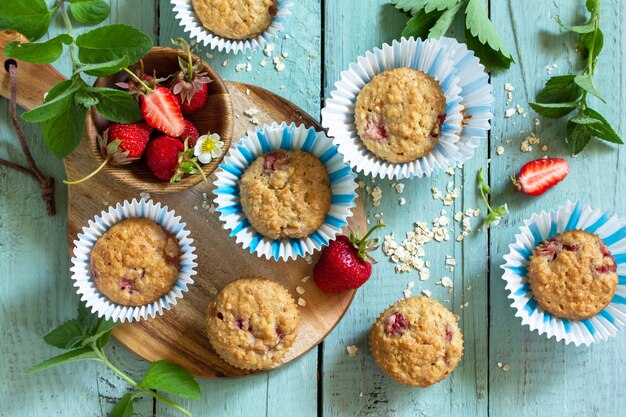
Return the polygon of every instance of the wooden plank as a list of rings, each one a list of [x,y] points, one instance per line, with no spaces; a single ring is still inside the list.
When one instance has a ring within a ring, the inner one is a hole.
[[[316,0],[297,1],[291,9],[294,14],[288,17],[286,30],[275,43],[275,50],[272,57],[287,51],[288,57],[284,59],[286,67],[282,72],[276,71],[271,59],[267,57],[259,50],[236,56],[213,51],[202,45],[197,45],[199,55],[215,68],[225,80],[241,81],[261,86],[286,98],[302,108],[317,119],[320,107],[321,54],[321,32],[320,3]],[[272,373],[230,381],[200,381],[204,397],[199,401],[189,402],[186,406],[199,415],[205,415],[207,408],[217,415],[255,416],[259,415],[276,416],[294,415],[303,416],[315,416],[317,412],[316,398],[317,394],[317,354],[316,348],[294,363]],[[181,36],[190,39],[182,31],[167,0],[160,0],[160,42],[164,45],[168,44],[170,39]],[[251,64],[251,71],[236,71],[237,64]],[[167,415],[168,409],[157,403],[157,415]],[[248,130],[255,128],[244,115],[239,114],[240,119],[249,124]],[[264,68],[260,64],[262,60],[268,61]],[[227,66],[222,65],[227,60]]]
[[[561,0],[553,2],[534,2],[530,8],[523,2],[491,2],[492,17],[505,41],[514,50],[517,63],[509,71],[492,77],[497,103],[491,151],[501,144],[505,149],[504,155],[497,156],[492,152],[491,175],[496,201],[508,201],[512,213],[502,226],[492,230],[491,255],[490,366],[490,411],[493,416],[507,415],[528,416],[621,416],[626,406],[623,388],[626,341],[623,332],[608,341],[589,348],[568,346],[531,332],[516,318],[507,298],[499,267],[520,224],[534,212],[556,208],[570,199],[592,204],[596,208],[615,211],[623,215],[625,202],[623,168],[621,157],[623,148],[595,141],[578,158],[570,158],[564,144],[564,122],[542,119],[536,130],[543,143],[549,147],[548,156],[567,158],[571,165],[571,172],[565,181],[541,197],[534,198],[510,193],[508,176],[518,170],[524,162],[545,155],[536,148],[530,153],[519,153],[520,144],[533,127],[534,112],[526,118],[518,116],[504,119],[505,108],[519,104],[528,110],[527,102],[532,100],[549,76],[544,68],[549,67],[553,75],[565,74],[581,68],[580,58],[574,53],[575,36],[561,32],[554,20],[558,15],[565,23],[581,22],[584,14],[584,1]],[[624,2],[602,1],[601,21],[605,40],[596,73],[599,88],[607,101],[606,105],[592,98],[589,103],[597,109],[623,133],[625,128],[623,111],[625,86],[623,74],[626,58],[622,46],[624,39],[622,28],[625,17]],[[515,88],[513,103],[506,105],[503,87],[509,81]],[[505,373],[497,366],[498,362],[509,364],[511,369]]]
[[[460,233],[459,224],[455,223],[455,234],[445,243],[430,243],[425,247],[426,255],[424,259],[432,261],[431,278],[426,281],[420,281],[416,272],[395,274],[393,264],[379,251],[375,253],[379,263],[375,265],[372,277],[358,292],[345,318],[324,342],[323,385],[324,416],[354,415],[359,416],[428,416],[451,415],[482,416],[487,415],[487,308],[486,263],[475,261],[486,257],[487,239],[486,233],[472,233],[462,244],[455,242],[455,236]],[[432,290],[432,296],[461,317],[460,324],[465,340],[465,354],[461,363],[448,379],[427,389],[418,389],[401,386],[390,380],[378,369],[369,352],[369,332],[371,324],[384,309],[402,296],[409,281],[414,281],[413,295],[418,295],[421,290]],[[381,235],[393,232],[400,243],[417,219],[429,224],[444,208],[451,220],[455,212],[480,206],[475,191],[475,174],[478,168],[485,165],[487,153],[487,141],[477,149],[476,156],[452,177],[446,173],[430,178],[399,181],[406,186],[401,196],[391,187],[395,181],[384,180],[366,181],[371,187],[380,186],[383,191],[383,203],[378,207],[373,207],[371,200],[367,202],[368,214],[372,224],[379,219],[373,215],[380,212],[387,226]],[[407,17],[395,9],[385,0],[364,2],[328,2],[325,12],[326,29],[325,46],[326,70],[324,84],[325,98],[329,95],[341,71],[366,51],[399,37]],[[454,181],[454,187],[463,187],[461,195],[451,207],[432,199],[431,186],[445,191],[448,181]],[[452,277],[455,289],[450,293],[435,283],[444,276]],[[453,274],[445,269],[445,255],[453,256],[458,264]],[[355,358],[348,357],[346,347],[353,344],[360,348]],[[406,199],[406,206],[398,206],[400,196]],[[456,33],[462,33],[462,27],[456,26]],[[468,307],[459,307],[467,301]]]

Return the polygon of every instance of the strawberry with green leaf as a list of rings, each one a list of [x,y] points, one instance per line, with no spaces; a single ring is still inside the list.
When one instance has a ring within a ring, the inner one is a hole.
[[[207,73],[203,71],[203,63],[199,58],[194,61],[189,44],[181,38],[171,41],[182,48],[187,55],[187,61],[180,57],[178,58],[180,69],[173,77],[170,83],[170,88],[179,104],[184,115],[188,115],[196,112],[203,108],[208,98],[208,83],[212,82]]]

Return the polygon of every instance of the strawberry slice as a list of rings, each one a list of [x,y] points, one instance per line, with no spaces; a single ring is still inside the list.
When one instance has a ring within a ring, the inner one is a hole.
[[[172,137],[180,137],[185,129],[185,122],[179,105],[173,93],[168,88],[156,85],[152,90],[141,96],[141,110],[145,120],[150,126]]]
[[[513,181],[517,189],[529,195],[536,196],[540,195],[564,179],[569,174],[569,165],[566,160],[557,158],[543,158],[529,162],[522,167],[518,176]]]

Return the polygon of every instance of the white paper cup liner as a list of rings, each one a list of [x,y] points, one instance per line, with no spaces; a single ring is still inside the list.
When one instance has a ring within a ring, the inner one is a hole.
[[[458,146],[463,118],[463,109],[460,82],[453,61],[446,57],[451,53],[445,49],[439,40],[417,40],[411,37],[393,41],[391,45],[384,43],[382,49],[376,48],[357,58],[357,62],[349,64],[349,69],[341,73],[341,79],[335,83],[335,87],[322,112],[322,123],[338,147],[346,162],[359,172],[376,177],[397,179],[428,176],[454,166],[462,157]],[[400,67],[408,67],[418,69],[429,74],[438,81],[446,98],[446,116],[438,144],[430,153],[412,162],[394,164],[377,157],[366,148],[356,132],[354,111],[357,96],[362,88],[378,73]]]
[[[237,242],[250,252],[267,259],[282,260],[295,259],[321,249],[337,236],[348,223],[347,219],[351,216],[357,194],[356,174],[344,162],[336,147],[324,132],[318,132],[303,125],[283,124],[265,125],[255,131],[251,131],[232,148],[217,171],[214,191],[217,208],[226,230],[230,230],[230,236],[235,237]],[[265,237],[253,229],[242,210],[239,195],[239,179],[249,165],[261,155],[276,149],[307,151],[318,157],[328,170],[332,193],[330,210],[323,225],[308,237],[299,239],[285,239],[275,240]]]
[[[269,27],[263,32],[254,38],[243,40],[234,40],[225,38],[217,35],[205,28],[197,17],[194,11],[191,0],[170,0],[176,18],[179,20],[184,32],[189,32],[189,37],[198,41],[205,45],[217,50],[235,54],[242,53],[262,47],[276,38],[279,31],[283,30],[283,26],[286,21],[287,16],[292,14],[289,9],[294,4],[287,0],[279,0],[277,6],[277,13],[274,17]]]
[[[458,163],[463,163],[472,158],[481,141],[486,139],[490,128],[490,121],[493,117],[494,104],[495,100],[492,93],[493,88],[489,81],[489,77],[479,60],[472,51],[468,49],[466,45],[458,42],[455,38],[442,37],[439,41],[446,52],[446,57],[451,60],[459,78],[458,84],[461,89],[462,104],[465,111],[464,124],[460,140],[457,144],[459,151],[455,156]]]
[[[73,284],[82,300],[91,311],[101,317],[118,322],[131,322],[149,318],[153,318],[176,305],[177,301],[194,281],[191,277],[197,273],[194,269],[197,265],[193,241],[189,236],[190,232],[185,229],[186,223],[181,223],[181,217],[176,215],[168,207],[152,201],[138,200],[134,199],[120,203],[88,221],[88,226],[84,227],[75,240],[71,268]],[[135,307],[120,305],[111,301],[99,292],[92,279],[90,269],[90,258],[93,247],[98,239],[115,224],[127,218],[147,218],[154,221],[176,237],[181,247],[180,268],[178,279],[170,291],[155,302],[142,306]]]
[[[510,304],[516,311],[516,317],[522,318],[522,325],[528,325],[532,331],[537,330],[540,334],[546,334],[548,338],[555,337],[557,341],[563,340],[566,344],[573,343],[577,346],[583,345],[587,346],[607,339],[623,328],[626,323],[626,222],[614,215],[593,209],[588,205],[568,201],[565,205],[549,212],[536,213],[526,220],[515,238],[515,242],[509,246],[510,252],[504,256],[505,264],[500,267],[504,270],[503,278],[506,282],[506,289],[509,293],[508,298],[514,301]],[[527,268],[532,251],[537,244],[544,240],[564,231],[574,229],[584,230],[597,234],[609,248],[616,261],[619,280],[616,293],[608,306],[597,315],[587,320],[576,321],[557,318],[539,307],[527,282]]]

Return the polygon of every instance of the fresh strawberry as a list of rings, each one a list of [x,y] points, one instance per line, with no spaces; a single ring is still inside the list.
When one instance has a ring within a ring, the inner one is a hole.
[[[569,174],[569,165],[567,161],[559,158],[543,158],[529,162],[522,167],[517,178],[512,178],[513,182],[517,189],[529,195],[536,196],[540,195],[564,179]]]
[[[368,253],[376,249],[377,239],[368,239],[373,231],[385,225],[380,224],[375,226],[362,238],[351,233],[349,238],[343,234],[323,249],[321,256],[314,268],[313,275],[315,282],[322,291],[329,292],[339,292],[358,288],[368,280],[371,275],[373,259],[369,257]]]
[[[208,88],[207,84],[212,81],[202,69],[203,63],[199,58],[194,61],[189,44],[182,37],[172,42],[181,47],[187,55],[187,61],[179,57],[179,65],[181,69],[174,76],[170,83],[170,87],[176,98],[181,108],[183,114],[188,115],[198,111],[203,108],[207,100],[208,94]]]
[[[95,170],[82,179],[74,181],[63,181],[69,185],[73,185],[78,184],[92,177],[96,174],[108,163],[116,166],[129,164],[141,158],[149,141],[152,130],[145,122],[138,122],[129,124],[111,124],[98,139],[98,144],[105,161]]]
[[[205,174],[197,162],[197,158],[193,156],[193,148],[188,148],[179,139],[168,136],[159,136],[149,143],[146,152],[146,162],[149,168],[156,177],[164,181],[177,182],[186,174],[191,174],[200,173],[206,182]]]
[[[140,97],[141,110],[145,120],[150,126],[170,136],[175,137],[181,136],[185,128],[184,120],[179,106],[173,93],[165,87],[158,85]]]
[[[183,143],[186,139],[188,142],[188,147],[193,148],[197,142],[200,135],[198,130],[194,124],[190,120],[185,120],[185,129],[179,138]]]

